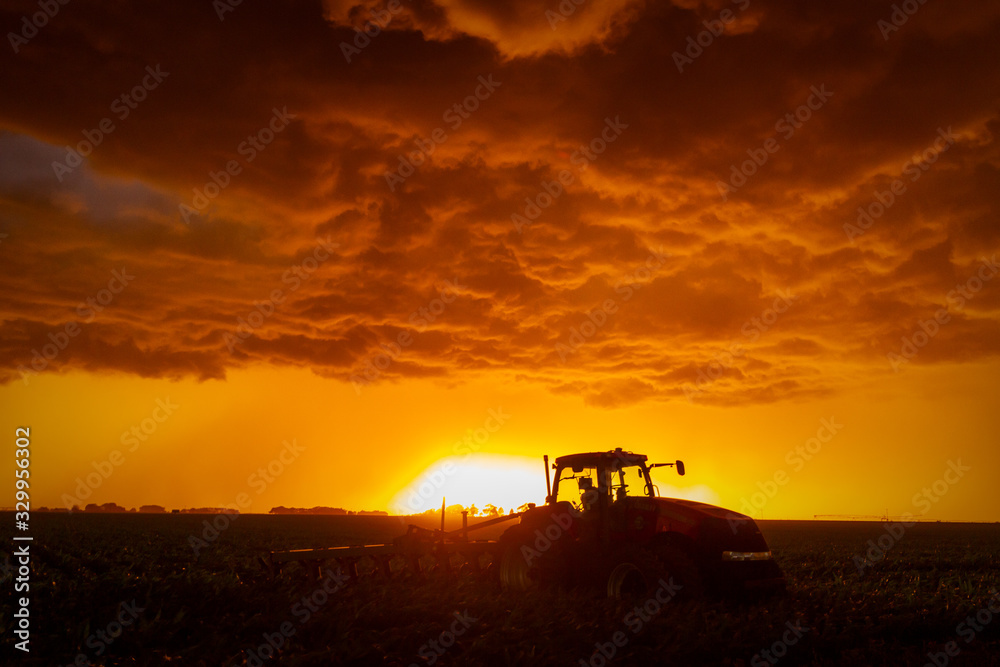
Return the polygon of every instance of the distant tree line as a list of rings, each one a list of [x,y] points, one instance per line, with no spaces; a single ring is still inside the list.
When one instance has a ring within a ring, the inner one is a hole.
[[[468,517],[491,518],[498,517],[505,514],[504,508],[489,504],[485,505],[482,509],[478,508],[473,504],[468,507],[458,504],[445,507],[446,514],[459,514],[464,511],[468,512]],[[440,507],[426,510],[417,516],[440,514]],[[521,512],[528,509],[528,504],[526,503],[518,507],[516,512]],[[512,507],[507,513],[514,513],[515,511]]]
[[[89,503],[84,508],[74,505],[72,509],[40,507],[35,512],[73,513],[79,512],[90,513],[193,514],[218,514],[222,513],[239,514],[237,509],[218,507],[203,507],[168,510],[161,505],[144,505],[127,509],[113,502],[103,504]],[[362,510],[356,511],[336,507],[318,506],[310,508],[302,508],[278,506],[270,509],[269,514],[276,515],[296,514],[305,515],[329,515],[388,516],[388,512],[379,510],[371,511]],[[505,512],[504,508],[488,504],[481,509],[473,505],[466,507],[458,504],[446,506],[446,514],[459,514],[463,511],[467,511],[469,517],[490,518],[502,516]],[[440,508],[431,508],[417,515],[433,515],[440,513]],[[521,512],[529,508],[526,503],[515,510]],[[12,511],[14,508],[0,508]],[[513,514],[514,509],[508,511]]]

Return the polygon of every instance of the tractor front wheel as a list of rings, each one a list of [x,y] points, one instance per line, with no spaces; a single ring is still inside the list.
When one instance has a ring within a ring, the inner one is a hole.
[[[622,551],[614,555],[611,559],[607,579],[607,594],[609,598],[623,600],[635,600],[652,593],[664,575],[662,564],[656,556],[648,550],[636,548]]]

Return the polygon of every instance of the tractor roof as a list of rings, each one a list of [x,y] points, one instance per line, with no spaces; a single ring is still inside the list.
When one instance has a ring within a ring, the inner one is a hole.
[[[604,465],[613,460],[619,460],[626,465],[637,465],[647,460],[647,455],[623,451],[620,447],[613,451],[581,453],[568,455],[557,458],[555,462],[557,467],[596,467]]]

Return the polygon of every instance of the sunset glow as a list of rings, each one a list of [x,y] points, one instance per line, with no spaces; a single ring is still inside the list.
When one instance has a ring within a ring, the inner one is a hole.
[[[546,500],[542,463],[522,458],[499,455],[472,455],[467,459],[460,457],[447,457],[436,462],[419,475],[390,502],[390,508],[397,513],[418,513],[425,510],[438,508],[443,497],[449,503],[468,507],[475,506],[481,511],[489,504],[509,510],[530,502],[540,505]]]
[[[230,506],[245,493],[244,512],[267,512],[276,505],[419,513],[446,503],[509,508],[546,499],[542,457],[623,447],[658,461],[685,460],[687,475],[656,469],[660,494],[714,503],[761,518],[912,515],[929,520],[998,521],[1000,329],[1000,87],[997,3],[925,4],[902,25],[885,29],[892,3],[855,2],[823,7],[784,2],[591,0],[562,15],[556,3],[410,2],[325,2],[238,4],[219,17],[212,4],[73,3],[0,59],[5,94],[0,102],[0,416],[11,441],[18,425],[32,428],[32,505]],[[0,14],[11,31],[38,3],[10,2]]]

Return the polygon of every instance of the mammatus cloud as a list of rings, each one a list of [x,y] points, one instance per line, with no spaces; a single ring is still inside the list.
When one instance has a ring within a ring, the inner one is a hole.
[[[584,3],[551,26],[544,6],[469,2],[360,4],[239,6],[220,19],[212,10],[160,5],[136,14],[99,4],[60,14],[0,64],[0,74],[19,92],[0,103],[0,251],[5,267],[0,295],[0,381],[29,383],[36,373],[123,371],[143,376],[221,378],[231,369],[263,364],[307,367],[357,387],[414,377],[527,381],[607,407],[666,400],[740,404],[836,393],[862,380],[920,364],[973,362],[998,353],[997,227],[998,143],[997,8],[984,2],[957,9],[927,4],[887,35],[878,25],[892,10],[861,2],[811,9],[788,3]],[[343,51],[380,11],[391,16],[356,54]],[[4,11],[4,24],[14,26],[33,6],[26,2]],[[153,87],[142,84],[150,70],[167,73]],[[64,174],[52,164],[69,164],[75,151],[80,163]],[[135,103],[122,118],[122,95]]]

